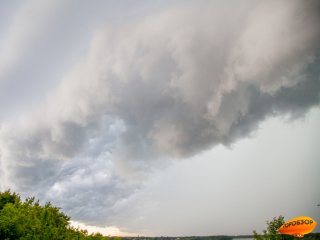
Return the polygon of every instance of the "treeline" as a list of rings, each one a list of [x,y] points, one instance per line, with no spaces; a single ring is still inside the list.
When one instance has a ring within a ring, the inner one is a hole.
[[[106,237],[99,233],[94,234],[90,234],[85,230],[75,228],[70,225],[70,217],[65,214],[58,208],[54,206],[49,202],[42,206],[34,197],[28,198],[24,201],[22,201],[19,195],[9,191],[0,192],[0,240],[69,240],[83,240],[81,239],[90,240],[122,240],[118,237]]]
[[[70,217],[65,214],[58,208],[54,206],[49,202],[42,206],[34,197],[22,201],[19,195],[9,191],[0,192],[0,240],[84,240],[143,240],[226,240],[230,240],[236,238],[231,236],[179,237],[122,237],[110,237],[104,236],[100,233],[90,234],[85,230],[75,228],[70,225]],[[271,221],[267,221],[267,229],[260,234],[258,234],[255,230],[253,238],[257,240],[286,240],[297,239],[291,236],[278,234],[277,230],[284,222],[284,216],[279,216]],[[320,233],[306,234],[304,239],[310,239],[311,240],[320,239]],[[247,236],[237,236],[239,239]]]
[[[175,237],[123,237],[122,240],[233,240],[236,238],[233,236],[228,236],[220,235],[218,236],[193,236]],[[250,236],[246,236],[249,238],[250,238]],[[239,240],[241,240],[240,238]]]

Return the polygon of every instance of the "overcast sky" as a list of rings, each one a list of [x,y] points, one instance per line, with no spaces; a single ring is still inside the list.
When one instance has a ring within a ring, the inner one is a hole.
[[[25,196],[35,196],[43,201],[51,201],[69,215],[76,223],[109,234],[174,235],[251,234],[254,229],[261,231],[265,226],[265,221],[282,214],[287,219],[302,215],[310,216],[319,222],[320,208],[319,172],[320,166],[320,27],[320,0],[233,1],[205,0],[183,1],[141,0],[137,1],[33,0],[2,0],[0,11],[0,190],[11,189]]]

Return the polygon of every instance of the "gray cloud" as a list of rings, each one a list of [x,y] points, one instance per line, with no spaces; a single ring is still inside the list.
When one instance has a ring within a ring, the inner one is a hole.
[[[118,25],[108,24],[93,36],[89,53],[62,79],[60,84],[36,110],[20,119],[0,125],[1,188],[11,187],[26,193],[32,192],[57,203],[78,220],[97,223],[113,222],[107,215],[116,214],[117,204],[129,197],[153,169],[165,165],[168,159],[185,158],[222,143],[227,145],[251,133],[268,116],[291,114],[293,118],[300,117],[313,106],[318,106],[320,89],[319,78],[320,5],[318,1],[245,1],[232,6],[221,1],[201,1],[180,5],[148,15],[144,15]]]

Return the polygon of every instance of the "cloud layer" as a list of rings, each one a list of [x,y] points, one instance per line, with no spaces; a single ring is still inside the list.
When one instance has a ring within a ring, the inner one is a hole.
[[[319,53],[320,33],[320,1],[247,1],[239,2],[211,1],[191,1],[186,4],[177,2],[174,7],[155,10],[150,14],[139,15],[120,24],[106,23],[98,27],[92,38],[89,50],[73,68],[63,72],[63,78],[56,81],[55,86],[46,99],[34,109],[10,122],[0,122],[0,180],[2,189],[9,187],[27,193],[34,193],[60,205],[77,220],[97,224],[112,223],[112,217],[122,205],[154,168],[162,167],[169,160],[189,157],[220,144],[227,145],[253,132],[260,122],[269,116],[289,114],[294,118],[301,116],[312,107],[319,105],[320,83],[320,57]],[[15,21],[13,29],[1,42],[7,57],[0,61],[0,78],[4,83],[8,64],[14,68],[13,60],[21,59],[29,46],[20,46],[19,54],[9,52],[17,47],[5,47],[10,43],[25,43],[24,39],[32,42],[34,35],[23,26],[17,26]]]

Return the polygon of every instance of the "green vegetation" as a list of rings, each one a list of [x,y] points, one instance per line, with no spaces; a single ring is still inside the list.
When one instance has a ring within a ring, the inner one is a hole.
[[[259,240],[282,240],[299,239],[299,238],[288,235],[278,234],[277,231],[285,222],[284,217],[280,215],[279,217],[274,217],[272,221],[267,221],[267,229],[265,230],[263,230],[262,234],[259,234],[255,231],[253,231],[254,235],[254,239]],[[309,234],[305,235],[303,239],[319,239],[319,234],[313,233],[315,234]]]
[[[119,238],[106,237],[98,233],[89,235],[87,231],[78,229],[71,227],[69,222],[70,218],[62,212],[59,208],[55,207],[49,202],[43,206],[39,204],[39,201],[34,198],[28,198],[24,201],[22,201],[19,195],[9,191],[0,192],[0,240],[12,240],[10,239],[19,240],[63,240],[73,239],[100,240],[105,239],[112,240],[114,239],[119,240]]]
[[[284,218],[284,217],[280,215],[279,217],[274,217],[272,221],[267,221],[267,229],[262,231],[264,232],[260,235],[255,231],[253,231],[254,235],[254,239],[261,240],[275,240],[294,239],[294,237],[287,235],[282,235],[277,233],[277,229],[279,228],[285,223]]]
[[[99,233],[91,234],[89,235],[87,231],[70,226],[70,217],[65,214],[58,208],[54,206],[49,202],[42,206],[34,197],[22,201],[19,195],[9,191],[0,192],[0,240],[85,240],[131,240],[135,239],[156,240],[230,240],[236,238],[232,236],[181,237],[180,238],[168,237],[153,238],[147,237],[126,237],[122,238],[118,237],[106,237]],[[297,239],[288,235],[281,235],[277,233],[277,229],[285,222],[283,216],[275,217],[271,222],[267,221],[267,228],[261,235],[254,231],[254,239],[261,240],[284,240]],[[306,235],[303,239],[320,239],[320,235],[315,233]],[[252,236],[236,236],[238,239]]]

